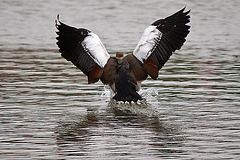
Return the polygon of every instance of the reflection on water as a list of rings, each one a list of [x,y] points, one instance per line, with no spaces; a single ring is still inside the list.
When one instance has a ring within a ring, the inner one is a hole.
[[[176,130],[160,121],[157,115],[143,115],[142,108],[147,108],[151,106],[143,105],[117,104],[111,102],[105,112],[97,113],[94,111],[90,111],[85,115],[84,119],[74,122],[60,122],[56,129],[57,135],[58,133],[57,140],[58,149],[64,151],[67,156],[79,156],[91,158],[92,157],[100,157],[104,155],[107,158],[111,159],[111,157],[120,158],[123,156],[126,158],[130,158],[136,155],[143,158],[151,158],[155,154],[154,158],[166,154],[177,154],[186,152],[179,147],[183,146],[184,138]],[[136,113],[141,112],[141,115]]]
[[[240,159],[240,129],[239,125],[240,115],[240,72],[239,36],[238,27],[240,22],[239,15],[239,3],[235,1],[190,1],[163,1],[160,5],[158,1],[108,1],[102,2],[88,1],[84,2],[74,1],[64,2],[39,0],[41,1],[2,1],[0,8],[0,19],[2,23],[0,33],[0,109],[0,159],[222,159]],[[131,53],[146,26],[157,18],[165,17],[186,5],[191,10],[191,32],[182,50],[175,53],[160,72],[159,80],[154,81],[149,79],[143,83],[140,93],[146,100],[139,104],[120,104],[110,100],[111,92],[99,82],[95,84],[88,85],[85,76],[72,65],[60,57],[55,44],[54,21],[56,15],[60,13],[63,21],[76,26],[89,28],[99,35],[111,54],[120,51]]]

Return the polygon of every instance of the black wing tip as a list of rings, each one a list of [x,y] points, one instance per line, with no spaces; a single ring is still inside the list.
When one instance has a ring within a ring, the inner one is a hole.
[[[191,15],[189,15],[191,11],[191,9],[190,9],[185,12],[182,12],[182,14],[184,14],[189,20],[190,16]],[[182,8],[184,9],[183,11],[185,10],[186,7]]]
[[[191,10],[190,8],[188,11],[184,12],[186,8],[186,7],[185,5],[182,9],[177,12],[178,14],[178,12],[186,14],[189,14]]]
[[[61,15],[57,14],[57,17],[55,21],[55,26],[58,30],[59,25],[61,24],[60,19],[59,21],[60,16]]]
[[[77,30],[83,31],[88,33],[92,31],[89,30],[84,28],[78,28],[70,26],[60,21],[60,14],[57,14],[57,16],[55,22],[55,26],[59,31],[62,30],[62,31],[67,29],[68,31],[68,29]]]
[[[186,11],[185,10],[186,9],[186,6],[184,7],[180,10],[175,13],[173,15],[169,16],[170,17],[174,15],[183,15],[190,18],[189,13],[191,12],[191,9],[188,10]],[[185,11],[185,12],[184,12]]]
[[[157,26],[162,23],[164,23],[165,20],[170,18],[171,17],[177,17],[175,16],[179,17],[180,16],[182,18],[187,18],[188,19],[186,23],[185,24],[189,23],[190,21],[190,17],[189,13],[191,12],[191,9],[187,10],[189,11],[184,12],[186,8],[186,6],[184,7],[178,11],[171,15],[163,19],[159,19],[153,22],[151,25],[156,26]]]
[[[173,16],[178,16],[182,15],[188,17],[186,18],[190,18],[189,12],[190,14],[191,10],[192,9],[190,9],[185,12],[184,12],[186,8],[186,6],[184,7],[175,13],[167,17],[167,18]]]
[[[60,14],[57,14],[56,20],[55,21],[55,25],[58,30],[60,26],[69,26],[60,21]]]

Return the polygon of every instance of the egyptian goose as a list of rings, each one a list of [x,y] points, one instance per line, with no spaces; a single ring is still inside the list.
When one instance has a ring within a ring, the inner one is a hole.
[[[158,78],[158,73],[159,71],[167,61],[175,50],[179,50],[185,41],[185,39],[189,32],[190,26],[186,25],[190,20],[189,11],[184,12],[185,7],[174,14],[163,19],[159,19],[146,28],[144,32],[132,54],[125,55],[124,57],[122,52],[117,52],[115,57],[111,57],[105,48],[98,36],[89,30],[82,28],[76,29],[78,28],[71,27],[63,23],[59,19],[59,14],[56,21],[57,35],[57,44],[62,57],[71,62],[85,74],[88,78],[88,83],[95,83],[100,79],[103,83],[109,85],[115,94],[113,98],[117,101],[122,101],[127,102],[142,100],[142,97],[137,92],[140,88],[141,82],[147,79],[148,75],[155,80]]]

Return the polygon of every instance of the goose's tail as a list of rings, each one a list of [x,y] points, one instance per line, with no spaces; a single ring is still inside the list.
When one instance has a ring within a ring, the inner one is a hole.
[[[137,102],[138,100],[142,100],[142,97],[138,94],[136,90],[137,86],[137,82],[130,73],[129,66],[128,62],[124,60],[118,60],[117,76],[116,77],[115,81],[116,91],[116,95],[112,98],[116,100],[116,101],[120,101],[127,102],[125,101],[132,102]]]

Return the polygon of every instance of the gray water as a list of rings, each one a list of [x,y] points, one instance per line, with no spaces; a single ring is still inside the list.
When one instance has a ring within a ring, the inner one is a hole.
[[[107,0],[103,1],[89,1],[25,0],[1,0],[0,9],[0,100],[0,159],[122,159],[240,159],[240,37],[240,17],[239,12],[240,4],[238,0],[224,1],[215,0],[189,1],[164,1],[150,0],[134,1],[130,0],[114,1]],[[70,63],[61,58],[56,45],[54,21],[58,13],[62,21],[73,26],[87,28],[98,34],[109,52],[113,54],[117,51],[122,51],[127,54],[133,51],[144,29],[156,19],[166,17],[185,6],[191,10],[191,32],[181,50],[176,52],[161,70],[158,80],[151,80],[150,78],[143,83],[140,93],[146,101],[141,104],[117,104],[111,100],[111,95],[109,89],[99,82],[88,86],[86,77]]]

